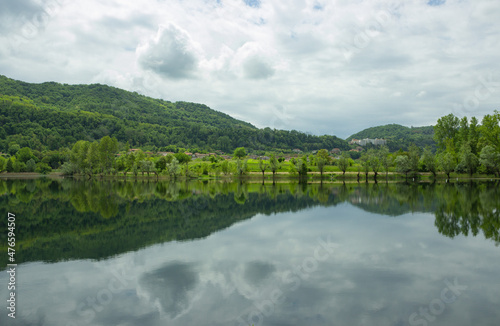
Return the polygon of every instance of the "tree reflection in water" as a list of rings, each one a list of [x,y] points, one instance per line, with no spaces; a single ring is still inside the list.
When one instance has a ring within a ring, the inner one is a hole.
[[[335,206],[342,203],[348,203],[369,212],[396,217],[406,213],[425,212],[435,214],[435,225],[441,234],[452,238],[458,235],[478,235],[481,231],[487,239],[500,243],[500,196],[498,183],[414,184],[395,183],[391,184],[307,184],[287,183],[265,184],[258,183],[194,182],[104,181],[93,180],[89,181],[37,179],[33,180],[0,180],[0,213],[4,216],[9,212],[14,212],[19,216],[17,228],[17,245],[20,250],[15,254],[19,263],[29,261],[58,261],[68,259],[101,259],[154,244],[174,240],[181,241],[201,238],[259,214],[270,214],[301,210],[316,206]],[[6,240],[3,233],[0,237],[1,245],[2,269],[7,265]],[[6,229],[6,220],[1,220],[0,227]]]

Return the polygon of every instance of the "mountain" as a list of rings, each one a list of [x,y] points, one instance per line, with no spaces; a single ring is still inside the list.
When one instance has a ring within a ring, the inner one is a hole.
[[[330,149],[336,147],[347,150],[348,146],[346,141],[331,135],[315,136],[296,131],[259,129],[249,123],[235,119],[226,114],[210,109],[207,105],[185,102],[170,102],[100,84],[84,85],[70,85],[51,82],[36,84],[17,81],[0,75],[0,151],[6,151],[10,142],[40,150],[72,146],[78,140],[94,141],[107,135],[117,138],[121,143],[129,142],[131,146],[138,147],[158,148],[173,145],[184,148],[202,150],[219,150],[230,152],[237,147],[245,147],[249,150],[267,150],[288,151],[297,148],[307,151],[324,148]]]
[[[387,145],[391,151],[396,151],[400,149],[407,150],[412,143],[420,147],[430,146],[434,149],[436,148],[436,144],[433,138],[434,136],[434,130],[433,126],[413,127],[408,127],[397,124],[389,124],[386,125],[368,128],[350,136],[345,140],[349,141],[353,139],[376,138],[382,138],[388,140]]]

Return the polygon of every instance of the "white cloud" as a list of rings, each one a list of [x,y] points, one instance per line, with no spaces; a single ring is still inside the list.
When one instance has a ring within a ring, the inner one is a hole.
[[[196,49],[188,33],[173,24],[165,26],[160,26],[156,36],[152,38],[137,48],[137,54],[139,65],[146,70],[150,70],[162,76],[175,79],[191,77],[195,76],[198,63],[198,57]]]
[[[37,30],[35,37],[23,38],[23,29],[45,12],[43,5],[33,1],[10,3],[2,13],[3,33],[0,37],[0,73],[13,78],[34,82],[52,80],[68,83],[101,82],[169,100],[181,100],[205,103],[213,108],[263,127],[276,119],[272,109],[278,106],[284,107],[290,117],[280,128],[303,130],[318,134],[327,133],[345,137],[364,128],[379,124],[396,123],[415,126],[435,122],[440,116],[450,113],[481,117],[493,110],[500,97],[499,92],[493,92],[488,99],[467,110],[457,109],[478,84],[478,77],[485,76],[496,67],[500,48],[497,18],[500,11],[500,2],[489,0],[479,2],[451,0],[430,5],[425,1],[339,1],[329,2],[296,0],[285,3],[272,0],[246,3],[242,1],[172,0],[164,1],[148,0],[140,3],[88,0],[83,7],[80,2],[58,1],[64,4]],[[24,25],[12,21],[24,21]]]

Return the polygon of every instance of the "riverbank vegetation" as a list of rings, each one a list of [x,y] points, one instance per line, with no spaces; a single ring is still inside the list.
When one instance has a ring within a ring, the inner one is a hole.
[[[422,178],[485,177],[500,177],[500,113],[496,110],[494,114],[484,116],[480,125],[474,116],[470,120],[465,117],[460,119],[450,114],[439,119],[435,129],[436,152],[429,146],[422,148],[412,144],[407,151],[399,150],[392,153],[386,146],[368,148],[360,153],[347,151],[334,154],[325,149],[308,153],[286,155],[282,153],[268,152],[263,155],[249,155],[244,147],[237,148],[231,156],[218,153],[191,153],[182,148],[173,146],[162,148],[172,150],[167,152],[161,151],[153,152],[130,148],[128,143],[122,144],[115,138],[105,136],[98,141],[78,141],[69,148],[41,152],[15,143],[10,143],[6,154],[0,157],[0,171],[9,173],[34,172],[45,174],[55,170],[65,174],[87,178],[166,178],[175,180],[181,178],[261,178],[265,180],[273,180],[281,178],[295,178],[301,181],[313,180],[350,179],[354,178],[358,180],[401,178],[408,179]]]

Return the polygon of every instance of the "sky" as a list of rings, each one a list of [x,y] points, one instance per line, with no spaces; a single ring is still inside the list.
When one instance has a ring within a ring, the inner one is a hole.
[[[500,3],[496,0],[383,0],[357,1],[291,0],[154,0],[132,1],[102,0],[3,0],[0,4],[0,75],[28,82],[53,81],[70,84],[100,83],[171,101],[184,101],[201,103],[261,128],[293,129],[318,135],[327,134],[345,138],[368,127],[396,123],[408,126],[434,125],[438,118],[447,114],[481,118],[499,108],[500,92],[500,74],[498,60],[500,53]]]

